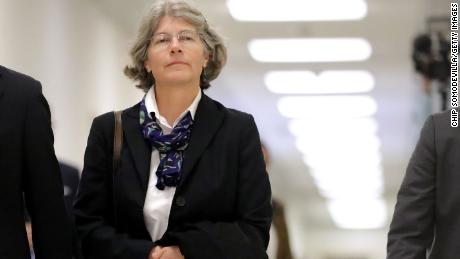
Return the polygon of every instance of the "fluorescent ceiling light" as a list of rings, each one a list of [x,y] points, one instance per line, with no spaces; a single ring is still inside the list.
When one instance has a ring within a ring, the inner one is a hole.
[[[326,165],[331,166],[336,166],[341,168],[345,168],[356,167],[357,164],[360,167],[365,168],[376,167],[381,165],[381,156],[379,152],[368,152],[370,151],[361,152],[361,154],[352,155],[348,154],[344,156],[340,154],[328,153],[317,153],[312,150],[312,155],[304,155],[303,161],[308,167],[313,168],[321,168]],[[333,159],[334,163],[329,162]]]
[[[318,118],[328,118],[332,121],[339,118],[351,118],[373,116],[377,110],[377,105],[374,99],[368,96],[289,96],[280,98],[277,104],[279,112],[284,116],[288,118],[309,118],[313,117]]]
[[[331,151],[337,148],[333,146],[329,147],[329,151],[326,149],[307,148],[301,151],[303,155],[303,163],[310,168],[325,168],[324,165],[335,165],[343,167],[343,169],[354,168],[376,168],[382,166],[382,155],[378,147],[358,147],[354,148],[338,147],[337,150]],[[335,161],[332,164],[331,161]]]
[[[323,146],[332,147],[343,147],[358,146],[367,151],[366,147],[369,147],[369,151],[373,149],[380,146],[380,141],[378,137],[373,134],[358,134],[353,133],[346,135],[335,134],[331,135],[329,134],[313,135],[305,135],[296,139],[296,143],[301,146],[315,148]]]
[[[367,198],[372,199],[381,197],[383,190],[383,184],[380,180],[367,181],[360,184],[356,183],[356,178],[355,182],[349,181],[344,182],[343,184],[352,184],[346,187],[344,186],[338,186],[320,181],[322,182],[315,182],[318,188],[319,192],[321,196],[327,199],[352,199]]]
[[[359,20],[364,18],[367,14],[367,3],[363,0],[286,0],[282,1],[270,0],[227,0],[227,6],[232,17],[237,20],[242,21],[330,21],[353,20]]]
[[[331,158],[342,157],[342,159],[356,160],[361,158],[363,159],[370,155],[379,154],[380,141],[378,145],[372,144],[364,144],[348,146],[344,145],[336,145],[328,143],[321,144],[313,146],[308,144],[308,142],[300,141],[296,140],[296,147],[305,157],[310,158],[312,157],[321,159],[320,156],[328,156]]]
[[[380,164],[367,163],[361,164],[360,161],[353,161],[353,163],[339,163],[334,160],[334,163],[321,163],[314,164],[309,168],[311,168],[310,172],[315,178],[344,176],[348,177],[354,177],[367,179],[369,177],[380,177],[382,174],[382,169]]]
[[[368,92],[372,90],[374,86],[374,78],[368,71],[325,71],[316,76],[312,71],[271,71],[265,75],[264,80],[267,87],[271,92],[281,94],[323,94],[346,93],[359,93]]]
[[[310,171],[311,176],[316,180],[325,184],[330,184],[334,186],[340,187],[342,186],[348,189],[349,185],[345,185],[343,181],[348,182],[352,181],[351,186],[359,185],[363,185],[367,181],[371,181],[378,180],[380,185],[382,178],[382,169],[380,165],[370,166],[364,166],[357,164],[353,167],[352,165],[346,166],[341,166],[340,164],[332,163],[327,164],[323,164],[323,166],[318,166],[314,168]]]
[[[346,198],[350,199],[355,198],[377,198],[381,196],[383,191],[383,180],[376,178],[371,178],[363,180],[357,179],[351,179],[344,177],[337,177],[338,178],[328,180],[324,179],[315,179],[315,184],[318,188],[321,195],[324,197],[329,199]]]
[[[359,132],[359,134],[375,134],[378,129],[378,124],[374,118],[369,117],[367,118],[356,118],[337,120],[328,120],[323,118],[313,119],[293,119],[288,122],[288,128],[291,134],[300,137],[306,135],[315,135],[322,134],[320,135],[338,134],[342,136],[344,135],[351,134],[355,132]]]
[[[354,171],[337,171],[331,172],[312,170],[311,175],[321,195],[329,199],[346,198],[355,198],[359,197],[374,198],[381,196],[384,188],[383,180],[380,169],[369,169],[369,171],[357,173]]]
[[[310,171],[312,176],[319,184],[321,183],[330,188],[334,189],[335,187],[339,187],[343,186],[347,189],[352,186],[367,185],[368,182],[372,182],[377,183],[377,186],[379,189],[382,182],[382,171],[380,166],[364,168],[362,167],[358,168],[354,168],[351,166],[341,168],[339,164],[334,167],[326,168],[325,167],[315,168]],[[350,187],[344,183],[352,182]]]
[[[305,145],[306,142],[302,142],[296,141],[296,147],[305,157],[310,158],[322,159],[321,156],[329,156],[330,159],[334,159],[338,157],[343,157],[343,159],[347,159],[355,161],[360,159],[360,157],[364,158],[370,155],[376,154],[380,151],[379,146],[369,145],[369,144],[349,146],[341,145],[335,145],[325,144],[321,146],[317,146]]]
[[[346,143],[350,141],[356,141],[356,143],[364,142],[371,139],[372,141],[378,139],[375,133],[358,129],[356,131],[352,131],[352,128],[346,128],[342,131],[339,125],[335,130],[325,128],[323,131],[313,128],[309,131],[305,131],[297,135],[298,139],[316,143],[319,142],[321,143],[319,144],[331,142],[339,144],[342,143]]]
[[[349,189],[345,189],[343,188],[338,190],[336,189],[331,189],[327,190],[319,188],[319,192],[321,196],[329,200],[346,198],[347,199],[359,199],[365,197],[371,199],[376,199],[381,197],[383,192],[383,187],[377,190],[364,185],[359,185],[361,186],[352,186],[351,185]]]
[[[327,205],[332,218],[338,227],[348,229],[369,229],[380,228],[384,226],[386,219],[386,207],[384,203],[381,199],[373,199],[369,200],[359,199],[354,200],[337,200],[329,201]]]
[[[263,62],[335,62],[358,61],[363,61],[370,58],[372,51],[371,46],[367,40],[360,38],[292,38],[290,39],[256,39],[249,42],[248,47],[250,54],[256,61]]]

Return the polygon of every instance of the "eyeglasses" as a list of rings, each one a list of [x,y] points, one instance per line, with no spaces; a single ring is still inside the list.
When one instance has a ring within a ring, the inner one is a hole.
[[[190,46],[198,43],[200,39],[197,33],[193,31],[188,30],[184,30],[173,36],[169,34],[165,33],[154,34],[151,39],[151,43],[153,47],[161,49],[165,49],[170,47],[173,41],[173,38],[177,38],[178,42],[184,47]]]

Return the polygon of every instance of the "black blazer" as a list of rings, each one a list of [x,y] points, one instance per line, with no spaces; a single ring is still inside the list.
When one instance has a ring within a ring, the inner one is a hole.
[[[427,120],[421,132],[420,138],[410,160],[404,179],[398,194],[395,210],[388,235],[387,258],[426,259],[428,250],[430,259],[458,258],[460,254],[460,246],[458,241],[460,237],[460,128],[451,128],[450,123],[450,110],[442,113],[430,116]]]
[[[33,241],[36,258],[71,258],[71,235],[69,222],[63,199],[63,190],[58,163],[55,156],[53,145],[53,135],[50,125],[50,113],[48,105],[42,94],[40,83],[30,77],[23,75],[0,66],[0,209],[0,258],[8,258],[21,259],[30,258],[29,247],[26,236],[24,219],[23,192],[27,208],[30,213],[33,227]]]
[[[203,94],[196,112],[190,143],[184,154],[182,170],[183,178],[176,190],[170,214],[168,228],[165,235],[156,243],[163,246],[178,245],[187,259],[223,259],[244,258],[259,259],[268,258],[265,251],[269,240],[269,231],[272,215],[270,186],[261,150],[259,135],[254,121],[251,115],[227,108]],[[112,166],[114,119],[113,113],[108,113],[94,119],[88,140],[82,177],[74,206],[77,228],[81,237],[83,254],[90,258],[116,258],[145,259],[154,245],[145,227],[143,209],[148,184],[151,156],[151,147],[144,139],[141,132],[139,118],[139,103],[133,107],[124,111],[122,116],[124,137],[120,169],[113,179]]]

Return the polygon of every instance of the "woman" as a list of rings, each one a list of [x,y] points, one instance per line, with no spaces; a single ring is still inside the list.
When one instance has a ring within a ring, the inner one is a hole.
[[[265,251],[269,238],[269,229],[272,215],[270,187],[263,160],[257,128],[251,115],[227,108],[205,95],[202,91],[210,86],[209,82],[217,77],[226,60],[226,51],[221,39],[208,25],[201,13],[182,1],[162,1],[155,4],[144,19],[132,51],[133,66],[126,66],[125,73],[131,78],[137,81],[146,94],[141,102],[123,111],[122,117],[124,138],[119,169],[113,174],[112,162],[114,131],[114,113],[104,114],[94,119],[86,148],[84,168],[75,204],[76,222],[85,258],[143,258],[158,259],[267,258]]]

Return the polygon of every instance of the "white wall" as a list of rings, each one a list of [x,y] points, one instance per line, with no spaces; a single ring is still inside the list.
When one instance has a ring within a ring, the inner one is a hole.
[[[58,157],[82,168],[83,154],[92,118],[102,113],[133,105],[142,95],[123,74],[122,70],[128,59],[129,44],[132,39],[132,35],[122,30],[122,27],[99,11],[92,1],[50,0],[0,0],[0,63],[5,66],[32,76],[42,83],[44,93],[51,107],[55,134],[55,147]]]

